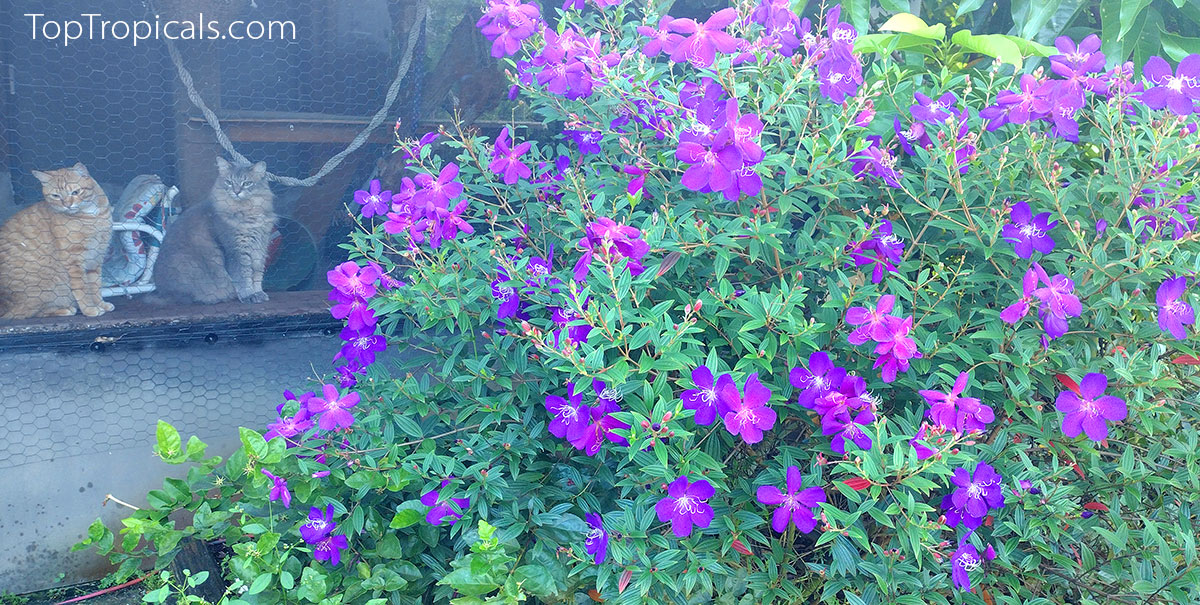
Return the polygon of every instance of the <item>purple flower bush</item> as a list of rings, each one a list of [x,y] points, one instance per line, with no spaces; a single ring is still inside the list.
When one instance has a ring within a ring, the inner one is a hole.
[[[522,0],[491,0],[478,29],[510,71],[513,93],[551,128],[536,140],[508,125],[399,142],[407,167],[390,193],[373,184],[353,199],[364,220],[345,245],[351,259],[328,272],[330,316],[343,324],[332,366],[308,387],[286,394],[229,456],[209,457],[203,443],[160,423],[154,452],[166,462],[195,464],[185,479],[169,479],[116,535],[99,522],[85,539],[130,574],[168,560],[184,537],[225,540],[231,549],[226,584],[263,602],[648,602],[863,603],[1192,602],[1200,571],[1192,560],[1198,380],[1194,301],[1197,256],[1195,174],[1200,165],[1195,56],[1127,64],[1105,56],[1108,40],[1059,38],[1053,48],[1005,35],[948,34],[908,14],[889,19],[879,31],[859,31],[875,13],[759,0],[690,15],[627,1],[566,2],[557,19]],[[193,521],[181,529],[169,515],[185,510]]]

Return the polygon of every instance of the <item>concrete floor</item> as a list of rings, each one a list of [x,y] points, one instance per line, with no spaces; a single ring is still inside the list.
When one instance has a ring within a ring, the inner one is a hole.
[[[185,439],[193,433],[209,444],[209,453],[225,456],[238,447],[237,426],[260,429],[271,420],[284,388],[299,389],[308,386],[314,371],[326,369],[342,341],[319,332],[273,339],[257,333],[253,342],[233,337],[210,344],[179,345],[142,343],[135,347],[113,346],[102,352],[0,351],[0,521],[0,534],[6,541],[0,556],[0,593],[20,594],[98,578],[108,571],[107,561],[90,551],[70,553],[68,548],[86,535],[87,526],[99,516],[115,532],[129,511],[111,503],[102,507],[106,493],[138,506],[145,505],[145,492],[160,487],[164,476],[184,476],[186,468],[166,465],[152,455],[155,422],[161,418],[176,426]]]

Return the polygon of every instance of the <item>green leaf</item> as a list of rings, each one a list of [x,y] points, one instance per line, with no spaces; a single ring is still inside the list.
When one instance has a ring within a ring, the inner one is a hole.
[[[967,13],[972,12],[980,8],[984,4],[985,0],[965,0],[959,4],[956,13],[956,17],[960,17]]]
[[[255,578],[249,589],[249,594],[258,594],[267,588],[270,584],[273,577],[271,573],[264,573]]]
[[[417,500],[411,500],[402,503],[397,507],[397,511],[389,524],[389,528],[394,529],[402,529],[413,525],[417,523],[425,517],[427,507],[423,505]]]
[[[196,436],[192,435],[188,440],[186,450],[186,460],[193,462],[198,462],[203,460],[206,452],[207,444],[202,441]]]
[[[909,50],[928,54],[934,47],[935,42],[927,38],[905,33],[892,33],[890,34],[874,34],[859,36],[854,43],[854,50],[858,53],[886,53]]]
[[[514,577],[522,589],[535,596],[542,597],[549,597],[556,593],[555,583],[553,578],[545,567],[538,565],[524,565],[517,568],[514,572]]]
[[[1117,37],[1119,40],[1124,38],[1133,28],[1135,23],[1142,12],[1146,8],[1151,4],[1152,0],[1125,0],[1120,3],[1120,10],[1119,17],[1120,28]]]
[[[303,599],[316,603],[320,602],[325,596],[327,592],[327,587],[326,578],[324,573],[312,567],[307,567],[303,570],[298,591],[298,596]]]
[[[900,13],[894,15],[878,28],[882,31],[890,31],[906,33],[932,40],[941,40],[945,38],[945,24],[928,25],[920,18],[909,13]]]
[[[268,445],[262,435],[252,429],[243,427],[239,427],[240,440],[244,447],[247,454],[252,456],[258,460],[263,460],[267,455],[269,451]]]
[[[1172,60],[1178,62],[1190,54],[1200,54],[1200,37],[1186,37],[1163,31],[1160,30],[1160,39],[1162,48],[1165,54]]]
[[[181,438],[177,430],[169,423],[160,419],[157,425],[156,434],[157,442],[155,452],[165,461],[171,462],[181,454],[182,442]]]
[[[1011,64],[1018,70],[1023,66],[1023,57],[1020,48],[1008,37],[994,34],[988,35],[973,35],[969,31],[963,30],[955,33],[952,37],[953,42],[968,51],[986,55],[1000,60],[1004,63]]]
[[[1020,28],[1019,34],[1022,38],[1029,39],[1037,38],[1049,21],[1054,17],[1060,6],[1062,0],[1025,0],[1012,2],[1012,15],[1013,23]],[[1050,38],[1054,37],[1055,32],[1051,32]]]
[[[900,13],[908,11],[910,7],[908,0],[880,0],[881,7],[886,11],[893,13]]]

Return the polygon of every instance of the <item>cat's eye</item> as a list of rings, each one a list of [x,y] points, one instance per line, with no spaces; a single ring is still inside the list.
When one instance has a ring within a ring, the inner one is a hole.
[[[78,189],[74,190],[73,190],[70,195],[74,196],[78,196],[80,194],[80,190]]]
[[[228,180],[228,178],[225,182],[227,186],[233,187],[234,183],[232,180]]]
[[[252,187],[253,183],[249,181],[247,181],[242,183],[242,187],[247,189],[251,187]]]
[[[61,199],[61,197],[59,194],[55,193],[51,193],[50,195],[49,193],[49,197],[56,199]]]

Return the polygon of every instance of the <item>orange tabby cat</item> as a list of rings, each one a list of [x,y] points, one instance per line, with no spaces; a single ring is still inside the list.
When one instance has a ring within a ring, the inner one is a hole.
[[[81,163],[72,167],[33,173],[43,184],[44,201],[22,209],[0,227],[0,318],[15,319],[43,316],[68,316],[80,311],[87,316],[97,316],[113,309],[113,305],[102,300],[100,293],[102,264],[110,241],[112,225],[109,201],[101,188]]]

